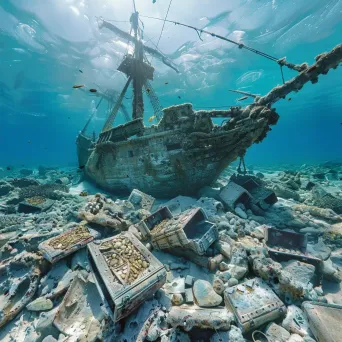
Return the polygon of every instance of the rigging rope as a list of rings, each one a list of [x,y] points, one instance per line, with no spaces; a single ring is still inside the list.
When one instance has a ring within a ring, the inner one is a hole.
[[[162,28],[158,41],[156,46],[158,47],[159,43],[163,33],[165,25],[169,12],[172,2],[172,0],[170,0],[170,1],[166,15],[164,19]]]
[[[257,54],[276,62],[278,62],[279,58],[277,58],[261,51],[257,50],[242,43],[237,42],[217,34],[201,29],[197,28],[193,26],[178,22],[170,20],[158,18],[157,17],[145,16],[141,15],[141,17],[168,22],[178,25],[190,28],[196,31],[199,35],[200,37],[200,33],[205,33],[212,36],[229,42],[236,45],[240,48],[242,49],[243,48]]]
[[[167,20],[167,14],[164,19],[150,16],[145,16],[141,15],[141,17],[157,20],[164,21],[163,27],[164,29],[165,22],[168,22],[195,30],[198,35],[199,39],[202,40],[201,36],[202,32],[211,36],[231,43],[237,45],[241,49],[245,49],[256,54],[275,62],[280,66],[281,70],[281,74],[283,83],[285,83],[283,71],[282,67],[285,66],[290,69],[295,70],[299,72],[305,70],[306,66],[304,65],[298,65],[287,62],[285,58],[280,59],[251,47],[248,46],[242,43],[237,42],[217,34],[182,23],[170,20]],[[171,0],[169,5],[171,5],[172,0]],[[157,42],[159,43],[160,38]]]
[[[166,23],[170,8],[173,0],[170,0],[170,1],[165,17],[163,21],[163,25],[161,31],[156,45],[155,46],[158,51],[158,46],[162,36],[164,30],[165,24]],[[150,62],[151,64],[153,60],[153,55]]]

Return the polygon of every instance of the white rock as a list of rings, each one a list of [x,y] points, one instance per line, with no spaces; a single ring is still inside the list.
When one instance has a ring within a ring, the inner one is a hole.
[[[290,333],[282,327],[274,323],[270,323],[267,327],[266,326],[265,333],[270,342],[286,342],[288,341],[290,337]]]
[[[308,335],[309,328],[309,324],[305,317],[304,312],[298,307],[294,305],[290,305],[287,309],[287,313],[285,318],[282,323],[282,327],[286,329],[288,331],[292,333],[297,334],[301,336],[305,336]]]
[[[287,342],[303,342],[304,340],[300,335],[296,334],[292,334]]]
[[[238,285],[239,281],[235,278],[232,278],[228,280],[228,286],[231,287],[237,285]]]
[[[53,304],[51,300],[43,297],[40,297],[35,300],[31,302],[26,306],[27,310],[34,311],[47,311],[52,309],[53,308]]]
[[[216,293],[211,285],[208,281],[201,280],[197,280],[194,284],[193,289],[193,293],[197,303],[200,307],[215,307],[221,304],[222,300],[222,297]]]
[[[228,270],[230,273],[232,278],[236,278],[238,280],[242,279],[245,275],[247,272],[247,268],[235,265],[229,265],[229,269]]]
[[[248,217],[246,213],[239,207],[236,207],[234,210],[236,214],[240,217],[244,219],[247,219]]]
[[[51,335],[47,336],[41,341],[44,342],[57,342],[57,340]]]
[[[213,287],[216,293],[220,295],[222,295],[222,294],[224,290],[224,282],[219,278],[215,278],[213,282]]]

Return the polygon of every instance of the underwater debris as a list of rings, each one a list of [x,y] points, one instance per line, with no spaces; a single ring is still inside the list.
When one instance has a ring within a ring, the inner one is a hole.
[[[80,192],[79,196],[83,197],[87,197],[89,195],[88,192],[84,191]]]
[[[99,276],[106,289],[104,293],[107,300],[111,308],[113,316],[113,321],[116,322],[127,316],[145,301],[148,297],[156,292],[159,288],[163,286],[166,280],[166,270],[159,260],[152,255],[137,239],[133,234],[126,232],[113,237],[100,241],[94,241],[88,245],[89,254],[96,272]]]
[[[154,248],[162,250],[177,247],[181,247],[192,250],[199,255],[204,255],[207,249],[217,240],[218,236],[216,225],[208,221],[207,220],[207,216],[201,208],[195,208],[187,211],[175,217],[171,213],[167,207],[163,207],[153,214],[142,221],[138,226],[138,228],[141,232],[143,237],[151,237],[151,243]]]
[[[195,328],[205,329],[220,330],[225,331],[230,329],[230,325],[234,318],[231,312],[224,308],[201,308],[195,305],[184,305],[180,307],[172,307],[172,308],[167,317],[167,322],[173,327],[179,327],[188,332]]]
[[[226,289],[224,293],[225,303],[229,310],[234,313],[238,325],[243,332],[247,332],[260,326],[268,322],[280,318],[286,314],[286,307],[283,302],[279,299],[269,286],[260,278],[254,278],[243,283]]]
[[[96,233],[90,231],[85,225],[81,223],[77,227],[67,231],[57,236],[47,240],[39,244],[39,249],[43,254],[44,258],[48,260],[49,262],[54,263],[63,258],[75,252],[89,243],[94,240]]]
[[[19,203],[18,208],[18,212],[23,213],[34,213],[46,211],[54,204],[54,200],[52,200],[42,196],[32,196],[34,197],[27,198],[23,201]]]
[[[67,335],[77,337],[82,341],[94,341],[99,339],[102,340],[102,331],[105,327],[105,321],[110,322],[108,315],[104,309],[103,302],[103,298],[94,280],[94,276],[91,272],[85,279],[79,272],[74,279],[65,296],[56,314],[53,322],[60,332]]]
[[[340,198],[336,197],[321,187],[317,185],[315,186],[314,186],[311,192],[312,196],[312,204],[318,207],[330,209],[337,213],[338,214],[342,214],[342,198]]]
[[[23,188],[31,186],[39,186],[40,184],[38,181],[33,178],[15,178],[11,180],[9,180],[9,182],[13,187],[18,188]]]
[[[302,306],[303,309],[308,318],[310,330],[311,330],[315,338],[319,341],[331,342],[340,341],[342,332],[341,326],[342,314],[342,306],[338,305],[322,303],[314,302],[304,302]]]
[[[307,235],[284,231],[279,230],[274,228],[265,226],[264,228],[265,236],[265,246],[269,253],[270,257],[279,262],[283,261],[294,260],[298,260],[312,265],[315,267],[317,279],[317,284],[321,284],[322,280],[322,276],[323,266],[322,260],[311,255],[307,251],[307,247],[308,239]]]
[[[90,92],[95,93],[97,92],[97,89],[91,88],[93,89],[89,89]]]
[[[3,327],[7,322],[11,320],[24,309],[24,308],[32,299],[37,291],[41,273],[39,266],[39,258],[34,254],[25,252],[13,258],[0,266],[1,290],[0,298],[2,303],[0,319],[0,327]],[[17,270],[21,270],[22,271],[18,274]]]
[[[0,218],[0,231],[3,232],[7,229],[13,226],[24,223],[26,219],[25,217],[15,215],[15,214],[11,215],[1,215]]]
[[[151,210],[155,201],[155,198],[144,193],[136,189],[134,189],[128,198],[128,202],[129,201],[134,205],[136,210],[139,209],[143,209],[148,211],[152,211]]]
[[[19,194],[19,198],[20,200],[24,200],[25,198],[42,197],[52,199],[59,199],[60,195],[54,191],[59,191],[67,193],[69,192],[69,188],[63,184],[59,184],[53,183],[54,184],[50,184],[30,185],[28,186],[20,189]]]
[[[90,223],[95,223],[105,227],[110,227],[116,230],[121,231],[128,229],[128,223],[123,217],[123,213],[122,209],[115,203],[111,200],[100,194],[96,194],[95,196],[89,196],[88,202],[80,210],[78,214],[81,219],[85,220]]]
[[[238,101],[242,101],[248,99],[248,96],[243,96],[245,97],[242,97],[236,100]]]

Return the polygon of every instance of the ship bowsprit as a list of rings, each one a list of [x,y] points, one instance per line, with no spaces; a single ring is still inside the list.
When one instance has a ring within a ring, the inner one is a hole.
[[[252,107],[247,111],[236,108],[225,111],[193,111],[191,104],[184,104],[164,109],[164,115],[159,124],[149,127],[145,127],[140,120],[116,127],[99,137],[99,141],[91,153],[85,169],[86,175],[99,186],[108,191],[122,193],[127,193],[137,188],[158,198],[166,198],[177,195],[194,195],[204,186],[212,184],[229,164],[240,156],[244,155],[247,149],[255,142],[261,141],[266,135],[270,125],[277,122],[278,116],[273,110],[260,106]],[[222,117],[233,116],[229,121],[224,123],[220,126],[213,124],[212,117]]]

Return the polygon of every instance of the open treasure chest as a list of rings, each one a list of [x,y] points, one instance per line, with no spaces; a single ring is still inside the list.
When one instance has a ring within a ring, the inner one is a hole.
[[[98,286],[103,293],[113,313],[113,319],[115,322],[127,316],[132,312],[147,299],[166,283],[166,271],[164,267],[147,249],[134,235],[129,232],[125,232],[113,237],[99,241],[94,241],[88,245],[88,249],[89,255]]]
[[[253,330],[266,323],[278,319],[285,315],[286,311],[286,307],[283,303],[266,283],[261,278],[254,278],[235,286],[227,288],[224,292],[224,298],[226,307],[234,313],[238,325],[244,333]]]
[[[151,210],[155,201],[155,198],[136,189],[133,189],[128,199],[134,206],[137,209],[141,208],[146,210],[149,211]]]
[[[264,210],[278,201],[278,199],[276,195],[272,189],[266,187],[261,180],[254,176],[246,175],[232,175],[231,180],[240,186],[248,192],[251,196],[254,203]]]
[[[144,236],[149,236],[151,239],[151,243],[154,248],[162,250],[177,247],[181,247],[192,250],[199,255],[203,255],[212,243],[216,241],[218,237],[218,232],[215,224],[207,221],[207,216],[201,208],[195,208],[188,210],[181,214],[175,217],[174,218],[167,207],[163,207],[140,223],[138,227]]]
[[[53,205],[55,201],[51,199],[40,196],[36,196],[28,198],[27,198],[23,201],[19,203],[18,208],[18,212],[23,213],[29,214],[30,213],[36,213],[43,212],[49,209]]]
[[[317,282],[320,283],[322,279],[322,275],[323,261],[311,255],[307,251],[307,235],[302,234],[280,230],[268,226],[264,226],[265,246],[269,253],[272,258],[279,262],[291,260],[298,260],[315,266],[316,270]]]
[[[39,244],[38,248],[42,253],[45,259],[52,263],[54,263],[63,258],[75,252],[85,246],[94,239],[98,235],[96,231],[90,229],[83,224],[79,224],[78,226],[65,232],[61,234],[44,241]]]

